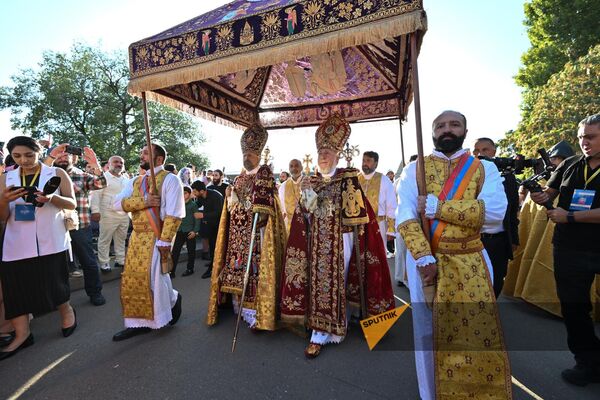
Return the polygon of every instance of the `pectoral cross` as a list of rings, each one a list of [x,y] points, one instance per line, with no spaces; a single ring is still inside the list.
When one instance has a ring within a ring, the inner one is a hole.
[[[304,170],[305,173],[308,177],[310,174],[311,170],[310,166],[313,160],[310,154],[306,154],[304,160],[303,158],[303,163],[305,167]]]
[[[339,157],[345,159],[347,163],[347,167],[350,168],[352,167],[352,162],[353,158],[359,155],[360,153],[358,146],[350,146],[348,142],[347,141],[345,149],[343,150],[339,153]]]

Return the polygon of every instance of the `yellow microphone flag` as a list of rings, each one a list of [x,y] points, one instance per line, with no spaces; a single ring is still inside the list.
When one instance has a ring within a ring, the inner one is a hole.
[[[372,317],[359,321],[370,350],[372,350],[410,305],[404,305],[394,309]]]

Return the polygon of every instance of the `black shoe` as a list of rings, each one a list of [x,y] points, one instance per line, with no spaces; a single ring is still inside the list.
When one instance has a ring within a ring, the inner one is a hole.
[[[124,268],[124,265],[116,262],[114,264],[114,268]]]
[[[183,272],[181,276],[183,277],[188,276],[194,274],[194,270],[187,269],[187,270]]]
[[[4,333],[0,334],[0,347],[5,347],[9,345],[14,339],[16,334],[15,331],[11,331],[13,332]]]
[[[201,277],[202,279],[206,279],[211,277],[212,271],[212,269],[210,268],[206,270]]]
[[[90,298],[90,302],[95,306],[101,306],[105,304],[106,302],[105,298],[104,297],[101,293],[97,293],[89,296]]]
[[[175,272],[170,272],[169,274],[171,279],[174,279],[176,276]]]
[[[405,284],[401,281],[397,281],[397,286],[400,287],[405,287]]]
[[[8,351],[4,352],[4,351],[0,352],[0,360],[3,360],[11,357],[21,350],[34,344],[34,339],[32,334],[30,333],[26,340],[19,346],[15,349],[11,351]]]
[[[115,334],[112,339],[114,341],[121,341],[143,334],[150,332],[153,329],[146,327],[142,327],[138,328],[127,328]]]
[[[62,333],[63,337],[67,337],[71,336],[77,327],[77,318],[76,311],[77,310],[73,309],[74,317],[74,321],[73,325],[67,328],[62,328]]]
[[[182,297],[180,293],[178,293],[177,301],[176,302],[172,309],[172,319],[169,323],[170,326],[175,325],[178,321],[181,315],[182,311]]]
[[[584,366],[577,363],[574,368],[563,370],[561,374],[562,378],[567,382],[574,385],[581,386],[585,386],[590,383],[600,383],[600,368],[595,368],[588,366]]]

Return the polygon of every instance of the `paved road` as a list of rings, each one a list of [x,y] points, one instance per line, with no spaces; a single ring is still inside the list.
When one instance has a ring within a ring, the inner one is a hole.
[[[267,399],[419,399],[412,351],[412,324],[410,312],[405,313],[375,350],[370,352],[357,327],[350,331],[348,338],[340,345],[327,347],[317,360],[306,360],[303,355],[306,340],[288,331],[255,334],[241,328],[236,354],[229,352],[235,320],[230,311],[224,311],[218,325],[209,329],[204,323],[209,283],[197,273],[189,277],[177,277],[173,283],[183,296],[183,316],[177,325],[119,343],[111,342],[112,335],[122,327],[120,312],[118,280],[106,283],[104,293],[108,301],[104,307],[92,307],[81,289],[72,294],[72,302],[78,311],[79,327],[72,337],[65,339],[60,334],[59,317],[54,313],[37,318],[31,323],[37,344],[0,363],[0,399],[8,398],[17,391],[22,399]],[[600,399],[600,384],[579,388],[566,385],[560,380],[560,370],[572,364],[571,356],[565,349],[565,332],[560,320],[524,303],[503,299],[501,314],[510,354],[513,376],[543,399]],[[515,385],[514,399],[529,399],[534,398]],[[396,294],[403,299],[410,298],[405,288],[396,288]],[[58,360],[62,360],[37,380],[31,379],[54,364]],[[179,273],[183,272],[185,266],[179,265]]]

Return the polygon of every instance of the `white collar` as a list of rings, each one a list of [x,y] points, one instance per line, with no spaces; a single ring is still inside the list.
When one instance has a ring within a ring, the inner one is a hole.
[[[439,151],[435,150],[434,150],[432,154],[437,157],[440,158],[447,160],[453,160],[462,156],[463,154],[468,153],[468,149],[460,149],[452,155],[453,156],[448,157],[443,153]]]
[[[370,180],[376,173],[376,171],[372,172],[372,173],[367,175],[362,172],[361,173],[366,180]]]
[[[335,167],[331,172],[327,174],[323,173],[322,172],[322,176],[326,178],[331,178],[334,174],[335,176],[336,170],[337,172],[337,167]]]
[[[298,184],[302,181],[303,176],[301,173],[297,180],[293,180],[295,179],[290,175],[289,181],[290,179],[293,183]]]
[[[258,166],[254,169],[250,171],[246,171],[247,174],[249,175],[253,175],[257,173],[260,168],[260,165]]]
[[[156,174],[164,169],[164,166],[162,165],[160,166],[158,166],[154,168],[154,173]],[[145,175],[150,175],[150,170],[147,170]]]

